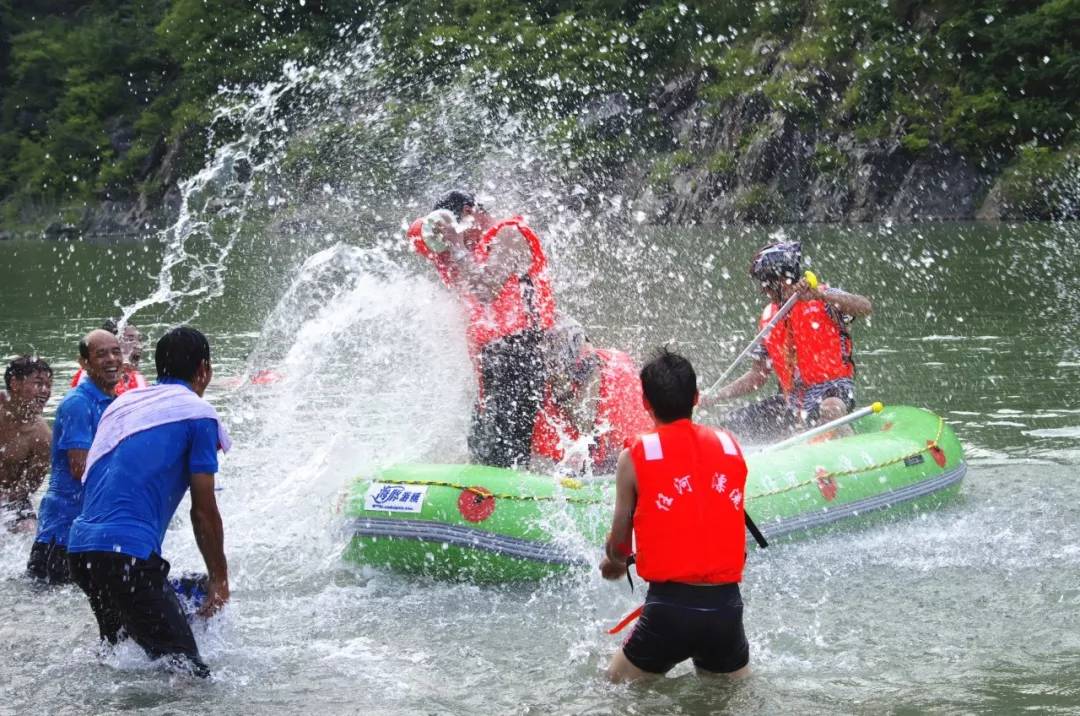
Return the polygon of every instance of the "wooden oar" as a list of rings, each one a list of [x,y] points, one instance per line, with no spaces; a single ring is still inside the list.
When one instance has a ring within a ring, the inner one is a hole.
[[[705,393],[710,394],[716,391],[730,374],[746,356],[750,354],[765,337],[767,337],[776,324],[786,316],[800,297],[798,291],[787,300],[770,320],[759,332],[751,342],[734,360],[715,383]],[[805,278],[811,290],[818,287],[818,279],[812,271],[806,271]]]
[[[881,402],[875,402],[870,405],[856,410],[851,413],[774,444],[766,446],[760,452],[767,452],[790,446],[855,421],[872,413],[879,413],[885,408]]]

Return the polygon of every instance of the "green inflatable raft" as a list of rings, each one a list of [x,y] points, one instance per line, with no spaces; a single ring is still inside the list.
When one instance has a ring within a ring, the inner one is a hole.
[[[354,482],[344,507],[351,536],[345,555],[350,561],[401,572],[481,582],[535,580],[594,562],[610,523],[614,486],[611,477],[588,480],[550,477],[483,466],[458,464],[418,464],[395,466]],[[769,539],[817,530],[870,515],[936,507],[957,492],[966,469],[962,448],[951,429],[938,415],[916,408],[897,405],[854,422],[855,435],[814,443],[805,443],[748,455],[747,511]]]

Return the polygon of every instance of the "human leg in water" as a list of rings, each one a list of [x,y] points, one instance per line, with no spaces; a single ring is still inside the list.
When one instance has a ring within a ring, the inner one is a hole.
[[[482,399],[478,401],[469,442],[472,458],[475,462],[500,467],[519,467],[528,465],[532,450],[532,434],[537,412],[540,408],[545,377],[539,331],[523,331],[487,345],[481,353],[481,383]]]

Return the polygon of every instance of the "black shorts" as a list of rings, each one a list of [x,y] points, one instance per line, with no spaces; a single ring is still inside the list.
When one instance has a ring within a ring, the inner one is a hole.
[[[675,583],[655,583],[650,585],[643,612],[623,646],[623,653],[633,665],[645,672],[663,674],[690,657],[697,669],[717,673],[731,673],[747,665],[749,661],[749,648],[742,622],[743,605],[738,585],[698,586]]]
[[[851,412],[855,407],[854,388],[851,379],[840,379],[832,382],[808,387],[802,397],[801,407],[783,394],[777,394],[729,412],[720,418],[720,423],[744,442],[774,442],[812,427],[819,422],[821,403],[828,398],[840,398]]]
[[[476,403],[468,442],[472,462],[498,467],[526,467],[529,463],[532,451],[532,436],[537,413],[541,408],[546,377],[542,348],[542,333],[535,330],[525,330],[489,343],[481,351],[479,361],[482,398]]]
[[[65,584],[71,582],[66,546],[57,544],[54,540],[48,543],[36,542],[32,546],[27,566],[27,572],[29,576],[37,580],[51,584]]]
[[[114,552],[77,552],[69,555],[72,577],[88,597],[103,640],[115,645],[122,637],[132,638],[152,658],[168,657],[175,665],[201,677],[209,676],[209,670],[200,657],[187,617],[168,578],[170,564],[155,553],[145,560]]]

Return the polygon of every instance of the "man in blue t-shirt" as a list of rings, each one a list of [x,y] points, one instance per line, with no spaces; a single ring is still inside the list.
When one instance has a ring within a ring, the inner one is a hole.
[[[66,551],[70,526],[81,510],[83,495],[82,479],[88,453],[102,415],[112,401],[123,361],[120,344],[117,336],[98,328],[86,335],[79,343],[79,363],[88,378],[66,393],[57,410],[53,427],[51,449],[51,470],[48,488],[40,503],[36,538],[32,547],[27,567],[29,575],[37,579],[56,584],[70,581]]]
[[[103,640],[115,645],[123,634],[135,640],[153,658],[163,657],[203,678],[210,673],[200,656],[189,623],[168,580],[170,564],[162,558],[162,543],[168,526],[184,494],[191,490],[191,520],[195,538],[208,570],[207,596],[200,613],[209,617],[229,599],[227,566],[223,548],[223,528],[214,493],[218,446],[228,449],[228,438],[214,409],[201,397],[212,377],[209,343],[199,331],[180,326],[161,337],[155,349],[158,385],[123,394],[105,415],[89,457],[83,510],[71,527],[68,553],[73,579],[88,596]]]

